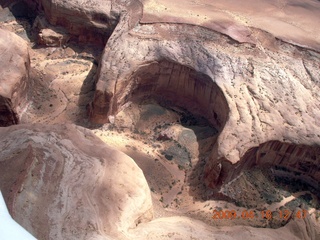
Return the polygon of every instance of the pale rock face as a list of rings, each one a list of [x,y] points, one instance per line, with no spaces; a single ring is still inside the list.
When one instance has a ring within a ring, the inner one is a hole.
[[[1,140],[0,167],[0,186],[10,211],[14,219],[39,239],[106,239],[110,237],[121,238],[121,233],[133,228],[138,224],[152,219],[152,206],[149,188],[142,172],[131,158],[120,152],[107,146],[89,131],[73,125],[55,125],[46,127],[42,125],[20,125],[0,129]]]
[[[259,40],[265,41],[263,39],[259,39],[251,32],[254,28],[263,30],[282,40],[302,46],[314,49],[319,51],[320,33],[317,31],[320,11],[318,1],[286,0],[281,1],[265,0],[246,0],[239,4],[234,0],[219,0],[215,1],[207,0],[196,1],[182,0],[175,2],[168,0],[142,0],[144,9],[144,13],[140,22],[143,23],[162,23],[160,22],[187,24],[202,26],[227,35],[240,42],[249,42],[253,43]]]
[[[8,126],[19,122],[19,115],[23,110],[26,105],[27,92],[29,87],[29,71],[30,65],[28,48],[27,43],[15,34],[3,29],[0,29],[0,47],[1,57],[0,62],[1,66],[0,71],[0,126]]]

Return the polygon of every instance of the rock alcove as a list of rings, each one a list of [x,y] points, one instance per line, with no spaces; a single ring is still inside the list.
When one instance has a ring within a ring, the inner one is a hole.
[[[229,110],[227,102],[222,92],[214,81],[207,75],[196,71],[188,67],[172,62],[163,60],[158,62],[146,64],[135,71],[128,79],[128,81],[124,81],[120,84],[116,86],[114,105],[121,106],[130,100],[135,100],[141,98],[148,98],[150,97],[167,106],[174,106],[183,108],[194,114],[204,117],[214,127],[220,130],[222,129],[227,119]],[[113,111],[117,109],[116,107]]]
[[[141,140],[145,145],[145,149],[150,146],[150,154],[143,154],[144,149],[127,144],[123,151],[133,158],[144,172],[153,193],[161,192],[161,196],[154,194],[157,201],[161,201],[165,207],[172,207],[177,206],[178,197],[182,192],[188,195],[188,191],[184,191],[187,182],[192,178],[190,185],[194,190],[194,198],[198,192],[198,185],[204,191],[204,184],[201,176],[205,160],[210,156],[215,142],[227,119],[228,107],[225,97],[219,87],[208,75],[198,72],[191,68],[168,60],[162,60],[142,65],[131,74],[129,74],[127,79],[116,85],[115,90],[107,105],[109,117],[102,118],[105,122],[108,118],[111,123],[105,125],[110,130],[116,130],[126,134],[137,140]],[[165,169],[159,170],[158,162],[162,164]],[[154,179],[166,179],[163,184]],[[158,177],[160,171],[165,174]],[[194,177],[196,171],[198,176]]]
[[[163,108],[169,110],[169,116],[171,113],[171,123],[165,123],[170,125],[174,122],[183,126],[194,126],[194,130],[200,132],[206,132],[207,137],[213,137],[222,129],[227,119],[228,107],[226,100],[222,92],[209,76],[177,63],[163,60],[158,62],[149,63],[140,67],[129,76],[127,81],[123,81],[121,84],[117,84],[114,96],[110,101],[112,105],[110,113],[113,115],[120,111],[124,110],[130,102],[138,105],[152,103],[162,107],[156,114],[160,115]],[[147,125],[140,123],[139,130],[150,132]],[[148,110],[145,110],[145,115],[140,117],[141,121],[149,119]],[[157,109],[149,109],[149,115]],[[191,145],[194,143],[190,142],[185,144]],[[166,138],[166,136],[161,137],[161,132],[159,138]],[[159,125],[152,128],[159,128]],[[213,140],[210,144],[215,144]]]

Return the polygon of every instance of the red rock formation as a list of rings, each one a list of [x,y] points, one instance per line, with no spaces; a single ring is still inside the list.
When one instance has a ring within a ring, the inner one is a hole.
[[[234,170],[224,165],[236,166],[238,162],[248,163],[256,160],[242,161],[248,151],[265,142],[276,140],[283,140],[294,145],[318,145],[320,141],[319,135],[313,133],[319,131],[318,117],[320,108],[318,102],[319,94],[313,89],[319,89],[318,74],[316,70],[319,65],[318,53],[310,51],[301,51],[295,46],[268,37],[260,47],[232,42],[228,37],[195,26],[158,24],[154,25],[140,25],[130,30],[124,30],[116,42],[112,41],[108,43],[100,64],[96,88],[95,96],[90,106],[90,115],[92,120],[102,123],[106,122],[109,115],[115,114],[122,105],[136,97],[153,97],[185,108],[192,112],[197,112],[204,116],[221,131],[205,169],[206,181],[209,186],[214,187],[221,177],[220,172],[229,173],[228,179],[232,179]],[[267,34],[261,34],[261,38]]]
[[[301,145],[286,143],[278,141],[270,141],[260,145],[256,153],[256,160],[255,164],[265,166],[273,166],[282,167],[286,169],[287,171],[291,171],[300,178],[314,186],[314,187],[319,188],[320,176],[320,146],[315,146]]]
[[[172,3],[166,0],[144,1],[78,1],[27,0],[30,5],[44,13],[50,24],[62,26],[79,41],[89,41],[103,44],[109,38],[99,66],[96,82],[95,96],[89,108],[91,119],[102,124],[127,102],[139,98],[151,97],[171,105],[177,105],[205,117],[221,131],[205,167],[205,180],[208,186],[214,188],[235,179],[242,170],[255,166],[280,166],[313,185],[319,182],[320,107],[319,36],[316,30],[320,7],[317,1],[303,3],[293,0],[286,4],[270,1],[245,1],[241,6],[232,2],[215,1],[215,5],[208,1],[179,1]],[[1,153],[2,171],[0,183],[6,194],[11,210],[29,230],[41,233],[40,238],[64,239],[70,237],[124,237],[129,228],[144,220],[149,220],[151,203],[147,186],[141,172],[127,157],[104,146],[86,131],[53,127],[29,127],[26,131],[23,127],[0,129],[5,141],[0,142],[5,150]],[[308,218],[301,222],[293,221],[282,229],[272,231],[249,228],[238,227],[230,231],[223,229],[221,234],[228,232],[229,238],[258,238],[262,232],[272,238],[294,239],[318,239],[317,222]],[[165,219],[151,222],[133,232],[129,239],[157,237],[163,238],[166,227],[178,227],[178,232],[192,236],[185,228],[191,229],[190,219]],[[17,122],[20,101],[18,92],[28,89],[23,81],[19,88],[14,87],[2,94],[6,116],[3,121],[9,124]],[[12,71],[23,76],[29,66],[18,63],[23,71]],[[214,236],[216,230],[209,229],[201,239]],[[37,219],[36,228],[29,225],[29,219]],[[261,6],[267,7],[266,16],[260,12]],[[299,45],[300,47],[278,40],[279,38]],[[0,90],[15,85],[5,83]],[[248,12],[246,7],[254,4],[253,8]],[[44,208],[48,208],[47,214],[42,214]],[[199,224],[205,230],[210,227]],[[196,6],[189,10],[191,4]]]
[[[0,29],[0,49],[1,55],[0,64],[1,66],[0,71],[0,126],[7,126],[19,123],[19,115],[23,110],[26,105],[27,92],[29,87],[29,70],[30,66],[28,48],[27,44],[18,36],[6,30]]]
[[[241,172],[257,166],[264,168],[276,167],[278,169],[277,174],[281,175],[281,174],[290,176],[296,179],[300,179],[317,189],[319,188],[320,174],[320,160],[319,156],[320,152],[320,146],[315,146],[301,145],[277,141],[269,141],[247,151],[238,163],[232,165],[225,159],[217,159],[207,163],[207,167],[205,170],[205,178],[206,182],[210,187],[215,188],[231,181],[238,177]]]
[[[142,222],[151,221],[153,213],[149,187],[141,170],[132,159],[123,153],[109,147],[88,130],[72,125],[57,125],[47,126],[39,125],[18,125],[0,129],[0,149],[0,186],[12,216],[21,225],[38,239],[83,239],[112,238],[121,239],[124,232]]]
[[[311,36],[306,40],[298,36],[282,35],[278,29],[266,26],[261,30],[257,28],[242,28],[240,19],[235,19],[227,23],[216,24],[203,23],[196,18],[186,19],[182,13],[180,24],[175,24],[176,20],[170,18],[167,23],[158,23],[166,14],[164,9],[156,11],[147,2],[143,2],[144,12],[139,24],[140,5],[131,3],[126,8],[126,13],[122,13],[120,22],[107,44],[98,72],[95,96],[89,108],[89,113],[92,120],[99,123],[108,122],[108,116],[115,114],[126,102],[139,97],[150,97],[186,108],[191,112],[199,113],[206,118],[221,131],[217,142],[213,149],[211,159],[206,166],[206,182],[213,187],[219,182],[232,179],[242,168],[252,166],[257,163],[256,151],[257,146],[276,140],[299,146],[303,144],[319,145],[319,135],[310,133],[319,131],[319,114],[318,93],[319,83],[318,78],[319,58],[317,52],[304,50],[276,39],[272,34],[265,32],[266,29],[287,41],[317,49],[317,39]],[[77,9],[74,2],[68,3],[43,1],[42,5],[51,24],[61,24],[71,31],[71,25],[75,28],[74,34],[83,35],[76,19],[83,13],[84,26],[96,26],[95,6],[89,10],[90,14],[85,15],[86,6],[80,11],[80,15],[71,13]],[[229,38],[210,30],[188,24],[202,25],[230,36]],[[288,168],[300,171],[304,160],[300,158],[300,164]],[[61,11],[73,16],[68,20],[59,15]],[[285,153],[285,161],[299,159]],[[270,153],[266,153],[268,162],[276,161]],[[101,15],[106,16],[112,12],[112,7]],[[253,16],[242,12],[244,18]],[[313,179],[318,179],[318,175],[311,173]],[[276,154],[278,159],[283,154],[281,151]],[[138,9],[135,14],[132,9]],[[279,21],[278,16],[273,21]],[[236,165],[241,167],[233,169]]]
[[[114,115],[118,109],[128,101],[146,98],[153,98],[169,106],[179,106],[195,114],[201,115],[207,119],[214,126],[218,129],[222,129],[227,119],[228,107],[223,94],[219,88],[212,80],[209,76],[177,63],[166,61],[159,61],[144,65],[138,68],[115,88],[116,92],[105,94],[96,93],[95,98],[91,106],[92,120],[96,122],[105,123],[109,114]],[[101,109],[98,112],[97,108]]]

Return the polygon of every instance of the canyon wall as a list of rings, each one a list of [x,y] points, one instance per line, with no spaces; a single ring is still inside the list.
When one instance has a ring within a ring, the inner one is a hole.
[[[209,76],[195,71],[188,67],[164,60],[157,62],[147,64],[134,71],[132,75],[127,80],[117,86],[115,96],[117,100],[114,106],[122,106],[128,101],[138,100],[142,98],[153,98],[168,106],[176,106],[184,108],[193,113],[205,117],[212,125],[218,129],[222,129],[227,119],[228,107],[222,92]],[[113,108],[111,114],[115,114],[117,109]]]
[[[233,181],[240,175],[242,171],[247,171],[256,167],[267,169],[272,168],[274,172],[274,175],[285,176],[294,179],[298,179],[311,186],[315,189],[319,189],[319,180],[320,178],[319,173],[320,171],[319,166],[320,162],[319,157],[320,146],[312,146],[301,144],[302,145],[276,141],[268,141],[250,149],[246,152],[236,164],[231,164],[226,158],[217,159],[214,165],[211,161],[211,168],[207,168],[205,172],[205,178],[209,186],[213,187],[221,186],[225,183]]]
[[[146,1],[109,1],[101,5],[100,1],[88,1],[84,3],[79,1],[51,1],[43,0],[32,4],[27,1],[32,6],[43,12],[51,24],[65,27],[70,33],[88,40],[92,38],[91,29],[98,35],[107,36],[108,41],[100,63],[96,79],[96,89],[94,98],[88,109],[91,120],[98,123],[108,122],[108,117],[115,114],[132,96],[147,95],[157,98],[159,97],[194,112],[198,111],[221,131],[205,171],[207,185],[214,187],[218,180],[222,159],[234,164],[244,159],[250,149],[256,148],[261,144],[275,140],[296,145],[320,145],[320,136],[314,133],[319,132],[319,72],[318,35],[313,36],[309,34],[315,27],[311,24],[302,32],[293,24],[287,27],[296,31],[296,35],[289,34],[269,25],[261,24],[257,26],[253,23],[253,19],[261,21],[267,16],[262,15],[258,16],[239,7],[236,12],[240,17],[222,11],[218,2],[214,7],[207,3],[218,12],[214,14],[208,12],[200,5],[193,9],[189,19],[183,13],[178,19],[167,17],[178,9],[188,7],[188,3],[167,5],[166,1],[158,1],[160,6],[155,6]],[[284,6],[292,9],[292,14],[299,15],[300,8],[310,11],[309,5],[293,8],[291,4]],[[258,9],[263,5],[270,9],[275,7],[263,1],[258,5],[252,5],[253,9]],[[277,14],[270,21],[283,24],[284,19]],[[193,14],[201,13],[209,19],[203,22]],[[316,13],[310,12],[308,21],[312,20]],[[308,38],[302,38],[302,34],[307,34]]]
[[[303,180],[311,185],[317,189],[319,188],[320,172],[320,146],[297,145],[288,143],[284,143],[277,141],[271,141],[260,145],[256,154],[256,164],[262,166],[276,166],[279,170],[279,168],[283,167],[285,171],[293,172],[297,177]]]

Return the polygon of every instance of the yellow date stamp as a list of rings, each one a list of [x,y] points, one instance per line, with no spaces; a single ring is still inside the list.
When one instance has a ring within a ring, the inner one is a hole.
[[[217,220],[227,219],[231,220],[236,219],[241,219],[245,220],[254,219],[265,219],[270,220],[276,217],[279,219],[283,220],[287,220],[290,218],[294,217],[300,219],[305,219],[308,215],[308,211],[304,209],[293,212],[289,210],[276,210],[278,211],[265,210],[260,211],[248,210],[239,211],[233,210],[213,210],[212,217],[212,219]]]

